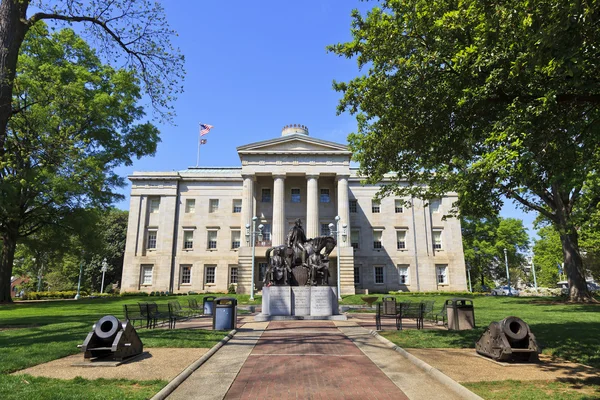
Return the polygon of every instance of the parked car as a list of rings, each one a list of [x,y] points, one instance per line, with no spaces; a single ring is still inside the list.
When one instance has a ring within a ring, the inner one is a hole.
[[[569,291],[569,286],[568,281],[561,281],[557,283],[557,287],[561,289],[561,294],[564,295],[568,295]],[[596,283],[592,281],[587,281],[587,285],[588,289],[591,293],[596,293],[596,292],[600,291],[600,286]]]
[[[503,296],[509,295],[512,296],[519,296],[519,291],[513,287],[505,286],[500,286],[493,289],[492,288],[491,295],[494,296],[500,295]]]

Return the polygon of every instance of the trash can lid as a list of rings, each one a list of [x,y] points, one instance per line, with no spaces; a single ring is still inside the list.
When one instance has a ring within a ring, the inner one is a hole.
[[[233,297],[220,297],[218,298],[217,298],[213,301],[217,304],[221,304],[226,303],[237,304],[237,299]]]
[[[463,298],[450,298],[452,299],[447,299],[445,302],[446,305],[451,304],[455,305],[460,303],[465,304],[466,302],[470,302],[472,304],[473,301],[471,299]]]

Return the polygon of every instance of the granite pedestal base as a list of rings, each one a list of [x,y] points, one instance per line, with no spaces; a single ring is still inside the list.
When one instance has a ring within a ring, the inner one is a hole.
[[[262,313],[254,317],[256,321],[285,320],[345,320],[347,316],[339,314],[339,310],[337,292],[337,287],[323,286],[271,286],[262,288]]]

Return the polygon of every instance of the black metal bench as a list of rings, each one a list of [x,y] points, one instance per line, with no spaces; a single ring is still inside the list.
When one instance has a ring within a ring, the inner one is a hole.
[[[143,324],[143,320],[147,322],[147,316],[142,314],[138,305],[131,304],[129,305],[123,305],[125,320],[130,321],[133,327],[135,328],[135,321],[140,321],[140,328]]]

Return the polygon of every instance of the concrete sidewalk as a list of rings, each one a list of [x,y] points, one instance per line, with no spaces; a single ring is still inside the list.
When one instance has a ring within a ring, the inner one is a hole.
[[[350,321],[275,321],[268,323],[248,323],[222,348],[170,395],[168,399],[361,399],[459,399],[460,397],[419,368],[374,337],[365,329]]]

